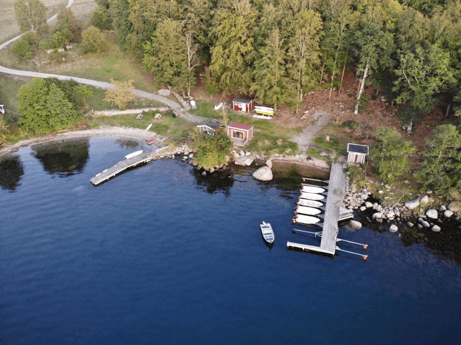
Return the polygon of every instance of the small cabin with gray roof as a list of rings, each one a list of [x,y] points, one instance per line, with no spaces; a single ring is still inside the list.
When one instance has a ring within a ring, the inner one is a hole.
[[[366,155],[369,153],[369,146],[367,145],[362,145],[358,144],[348,143],[347,147],[348,157],[348,163],[359,164],[361,164],[365,162]]]
[[[206,119],[196,126],[201,129],[205,134],[210,135],[219,130],[219,129],[222,125],[221,122],[218,121],[213,119]]]
[[[232,102],[234,111],[251,112],[253,108],[253,100],[251,100],[240,98],[235,98]]]

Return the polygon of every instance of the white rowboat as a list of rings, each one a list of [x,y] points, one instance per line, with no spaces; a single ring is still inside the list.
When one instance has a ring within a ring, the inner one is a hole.
[[[300,199],[297,204],[298,206],[315,207],[319,208],[323,206],[323,204],[322,202],[306,199]]]
[[[315,208],[300,206],[296,209],[295,214],[295,215],[299,214],[310,215],[316,215],[321,213],[321,210]]]
[[[260,224],[260,226],[261,232],[264,239],[267,243],[271,244],[274,242],[275,238],[275,237],[271,224],[264,221]]]
[[[325,196],[321,195],[322,194],[309,193],[301,192],[300,197],[301,199],[318,200],[316,201],[325,199]]]
[[[136,156],[141,154],[142,152],[143,154],[143,150],[140,150],[129,154],[125,156],[125,159],[128,159]]]
[[[320,194],[325,192],[325,189],[319,187],[307,186],[303,185],[302,188],[302,192],[313,193],[315,193]]]
[[[293,223],[305,224],[310,225],[314,225],[320,222],[320,219],[316,217],[304,215],[296,215],[293,219]]]

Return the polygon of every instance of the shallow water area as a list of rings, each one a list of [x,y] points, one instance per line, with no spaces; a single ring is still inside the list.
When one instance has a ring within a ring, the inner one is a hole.
[[[368,262],[344,254],[331,258],[286,250],[286,241],[316,244],[315,239],[292,233],[291,221],[300,180],[294,173],[278,176],[274,182],[262,183],[251,178],[254,168],[237,168],[205,178],[182,160],[159,160],[128,171],[97,187],[91,185],[89,179],[143,146],[137,142],[100,137],[59,145],[51,151],[48,146],[23,148],[0,165],[0,344],[135,344],[302,343],[442,344],[458,342],[461,300],[461,269],[456,263],[439,256],[421,244],[405,246],[396,234],[365,228],[355,232],[342,227],[338,237],[369,244]],[[275,234],[275,243],[272,249],[265,247],[258,225],[264,220],[272,224]]]

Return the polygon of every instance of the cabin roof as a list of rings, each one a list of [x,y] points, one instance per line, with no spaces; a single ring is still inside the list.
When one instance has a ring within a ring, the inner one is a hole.
[[[233,101],[233,102],[242,103],[248,104],[252,102],[252,100],[245,99],[241,98],[235,98]]]
[[[203,121],[197,126],[207,126],[213,129],[215,129],[221,126],[222,125],[221,122],[218,121],[213,119],[207,119]]]
[[[362,145],[358,144],[348,143],[347,150],[347,152],[351,152],[364,154],[368,154],[369,150],[369,146],[367,145]]]
[[[253,128],[253,126],[243,124],[235,123],[231,123],[233,124],[229,124],[228,127],[233,128],[235,128],[245,130],[249,130]]]

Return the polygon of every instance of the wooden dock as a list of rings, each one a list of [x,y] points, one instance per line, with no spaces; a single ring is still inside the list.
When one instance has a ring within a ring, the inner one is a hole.
[[[155,154],[168,148],[167,144],[160,143],[162,144],[155,144],[154,151],[145,151],[140,154],[133,157],[126,158],[110,168],[107,169],[90,179],[91,183],[96,186],[119,174],[127,169],[134,167],[141,164],[146,163],[154,159]]]
[[[287,248],[295,248],[309,252],[314,252],[331,255],[335,255],[336,249],[337,236],[339,231],[338,222],[340,219],[340,207],[343,207],[343,201],[345,197],[345,178],[344,167],[342,163],[333,163],[331,167],[327,198],[326,202],[323,228],[320,246],[313,246],[291,242],[287,242]]]

